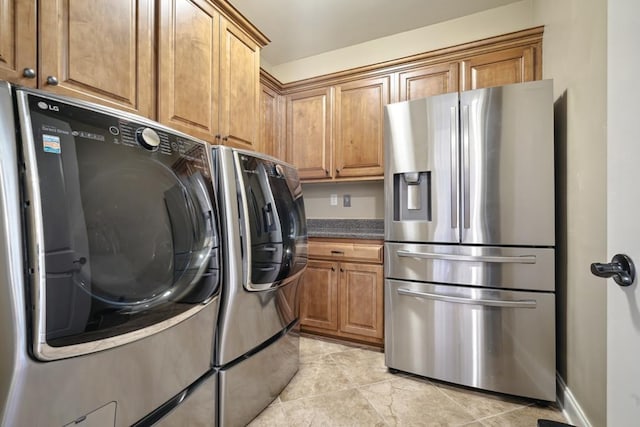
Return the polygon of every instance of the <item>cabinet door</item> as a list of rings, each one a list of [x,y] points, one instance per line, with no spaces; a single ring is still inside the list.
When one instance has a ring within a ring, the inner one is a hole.
[[[343,332],[381,340],[383,336],[383,269],[382,265],[374,265],[350,263],[341,263],[340,268],[339,290],[340,312],[340,330]]]
[[[302,283],[300,303],[300,313],[301,325],[304,330],[308,327],[336,332],[338,328],[338,306],[337,302],[338,294],[337,282],[338,278],[338,263],[322,261],[309,260],[303,279]]]
[[[154,0],[76,0],[72,1],[39,1],[39,35],[40,71],[38,75],[38,85],[43,89],[88,100],[154,118],[155,83],[154,78]]]
[[[158,60],[158,119],[162,123],[207,141],[214,142],[218,130],[219,56],[220,16],[207,0],[168,0],[160,2]]]
[[[262,83],[261,87],[260,106],[260,136],[259,141],[260,149],[265,153],[280,159],[284,159],[284,151],[282,145],[282,135],[283,107],[282,96],[272,89]]]
[[[452,92],[458,91],[458,63],[450,63],[446,64],[440,64],[422,67],[398,73],[400,93],[400,101],[404,101]]]
[[[242,31],[232,23],[222,17],[221,22],[220,65],[220,82],[221,86],[220,101],[220,132],[223,144],[245,149],[261,151],[257,146],[258,138],[260,87],[259,79],[260,55],[259,46]]]
[[[287,97],[287,150],[286,157],[288,162],[296,166],[301,179],[331,178],[332,131],[331,110],[331,88],[321,88],[292,94]]]
[[[383,148],[384,135],[383,130],[384,106],[390,102],[391,97],[390,88],[390,76],[364,79],[336,86],[336,116],[335,149],[336,177],[384,176]]]
[[[5,80],[25,86],[35,87],[37,82],[35,78],[37,61],[36,20],[36,0],[0,0],[0,80]],[[33,72],[32,77],[25,77],[25,69]]]
[[[468,90],[522,82],[535,80],[540,78],[538,69],[539,65],[537,50],[534,46],[527,46],[525,47],[513,48],[471,57],[462,61],[462,69],[461,90]]]

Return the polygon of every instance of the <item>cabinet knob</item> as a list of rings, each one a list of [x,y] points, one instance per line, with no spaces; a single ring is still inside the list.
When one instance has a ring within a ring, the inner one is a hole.
[[[46,83],[49,85],[53,86],[57,86],[59,82],[58,83],[58,79],[54,76],[48,76],[46,80]]]
[[[228,136],[225,136],[221,139],[226,142],[227,140],[228,142]]]
[[[336,173],[339,174],[340,173],[340,169],[336,169]]]
[[[36,73],[34,69],[30,68],[24,68],[23,71],[23,77],[27,78],[32,79],[36,77]]]
[[[331,267],[331,271],[335,271],[335,267]]]
[[[218,140],[222,137],[221,136],[220,134],[216,134],[215,137],[216,140]]]
[[[344,272],[344,269],[340,268],[340,272]]]

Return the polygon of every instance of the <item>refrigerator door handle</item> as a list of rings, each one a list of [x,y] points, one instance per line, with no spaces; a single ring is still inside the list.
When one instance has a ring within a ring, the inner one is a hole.
[[[455,229],[459,226],[457,224],[458,218],[458,165],[459,161],[458,156],[458,141],[459,137],[458,122],[457,115],[458,117],[458,108],[457,107],[451,107],[450,112],[450,122],[451,170],[451,228]]]
[[[469,131],[470,113],[468,105],[463,105],[461,117],[462,133],[462,181],[463,187],[462,191],[463,195],[463,225],[465,229],[470,229],[470,157],[469,152],[470,146],[469,137]]]
[[[398,257],[406,257],[426,259],[430,259],[452,261],[475,262],[500,263],[535,264],[536,262],[536,255],[508,256],[471,255],[465,255],[447,254],[428,252],[418,252],[403,250],[398,250],[396,253]]]
[[[396,292],[400,295],[417,297],[427,299],[452,303],[478,305],[493,307],[516,308],[522,308],[535,309],[538,303],[534,300],[517,300],[513,301],[505,300],[481,299],[467,298],[440,294],[436,294],[424,292],[414,291],[410,289],[402,288],[398,288]]]

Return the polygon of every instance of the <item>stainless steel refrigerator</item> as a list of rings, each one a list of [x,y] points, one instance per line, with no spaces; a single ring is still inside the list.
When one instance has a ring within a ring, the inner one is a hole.
[[[555,231],[553,105],[552,81],[545,80],[453,93],[387,105],[385,111],[385,361],[389,368],[458,384],[546,401],[555,401]]]

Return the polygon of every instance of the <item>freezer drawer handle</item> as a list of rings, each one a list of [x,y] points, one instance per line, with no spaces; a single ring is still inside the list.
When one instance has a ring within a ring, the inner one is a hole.
[[[536,264],[536,255],[509,256],[463,255],[446,254],[425,252],[417,252],[402,250],[398,250],[396,253],[398,257],[406,257],[428,259],[445,260],[452,261],[475,262],[501,263]]]
[[[446,302],[455,303],[477,305],[496,307],[515,308],[536,308],[537,304],[535,300],[519,300],[513,301],[503,300],[477,299],[451,296],[414,291],[409,289],[401,288],[397,290],[398,295],[412,296]]]

